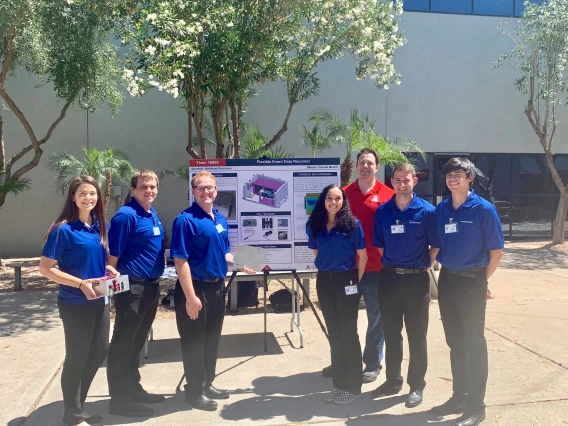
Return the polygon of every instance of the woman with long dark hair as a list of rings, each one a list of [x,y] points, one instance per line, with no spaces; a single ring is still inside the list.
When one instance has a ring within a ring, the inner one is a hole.
[[[63,209],[56,221],[52,224],[47,234],[40,261],[40,273],[47,278],[59,284],[58,305],[60,316],[62,320],[65,338],[65,359],[61,376],[64,406],[63,422],[68,425],[83,425],[100,423],[103,418],[98,415],[92,415],[84,411],[83,407],[91,382],[106,356],[108,349],[110,321],[108,299],[98,297],[92,288],[98,279],[105,276],[106,271],[119,275],[112,266],[107,266],[107,229],[100,188],[96,181],[90,176],[79,176],[71,182]]]
[[[364,272],[367,259],[366,247],[362,228],[360,223],[351,213],[346,195],[342,189],[336,185],[328,185],[320,194],[307,223],[308,245],[315,253],[315,265],[318,270],[316,285],[319,303],[326,323],[330,344],[333,375],[333,389],[324,398],[325,402],[346,405],[358,399],[361,393],[362,379],[362,354],[357,329],[357,320],[360,295],[358,285]]]

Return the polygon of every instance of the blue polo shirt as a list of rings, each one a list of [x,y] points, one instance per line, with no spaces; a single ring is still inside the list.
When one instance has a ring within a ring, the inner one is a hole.
[[[308,240],[308,247],[318,251],[315,261],[315,265],[319,271],[343,271],[355,269],[357,256],[355,251],[366,248],[363,230],[360,221],[356,219],[357,227],[350,235],[338,232],[334,226],[328,233],[324,227],[315,239],[310,228],[307,228]]]
[[[204,211],[195,201],[190,207],[177,216],[172,227],[172,239],[170,249],[171,257],[185,259],[189,262],[192,277],[202,280],[208,280],[216,278],[225,278],[228,268],[225,255],[230,252],[230,245],[228,235],[228,225],[226,220],[217,210],[213,209],[214,218]]]
[[[52,259],[57,260],[59,269],[64,272],[81,279],[101,278],[105,276],[105,269],[107,252],[100,239],[100,231],[98,221],[94,220],[92,226],[88,226],[79,220],[62,224],[51,231],[42,250],[42,256]],[[60,284],[59,289],[58,300],[64,304],[77,305],[96,302],[98,300],[88,300],[82,291],[77,288]]]
[[[383,264],[393,267],[408,268],[430,268],[429,246],[439,248],[435,218],[435,207],[414,194],[410,204],[402,211],[397,207],[394,196],[386,203],[380,206],[375,213],[374,222],[373,245],[378,248],[383,248],[384,252],[382,260]]]
[[[457,210],[453,208],[451,197],[441,202],[436,208],[436,223],[440,245],[440,250],[437,256],[437,261],[447,268],[454,270],[465,270],[470,268],[487,266],[490,260],[489,251],[504,249],[504,239],[499,215],[493,205],[476,194],[472,189],[466,200]],[[457,223],[457,233],[446,233],[445,224]]]
[[[133,197],[130,202],[120,208],[112,220],[109,232],[109,251],[112,256],[118,257],[117,269],[121,274],[125,274],[133,277],[154,279],[159,277],[163,274],[165,265],[164,256],[165,251],[164,230],[153,208],[148,213]]]

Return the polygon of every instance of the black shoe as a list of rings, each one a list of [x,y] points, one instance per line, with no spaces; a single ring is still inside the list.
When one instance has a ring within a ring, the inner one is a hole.
[[[390,382],[387,380],[381,385],[379,387],[372,391],[371,395],[373,399],[386,396],[398,394],[402,389],[402,384]]]
[[[213,411],[217,410],[218,405],[215,401],[211,399],[205,394],[201,394],[198,398],[189,398],[186,394],[185,402],[190,405],[195,409],[206,411]]]
[[[411,390],[411,391],[408,396],[405,406],[408,408],[413,408],[418,406],[422,403],[423,397],[423,390],[417,389],[415,390]]]
[[[460,394],[458,395],[453,395],[449,400],[442,404],[431,409],[432,414],[438,417],[442,417],[448,415],[456,414],[460,414],[464,413],[466,407],[465,400],[465,395]]]
[[[467,415],[465,414],[458,419],[457,420],[454,424],[454,426],[476,426],[478,425],[486,419],[486,415],[485,410],[484,410],[477,413],[471,415]]]
[[[147,391],[143,390],[140,391],[135,393],[132,397],[132,398],[135,402],[142,403],[157,403],[165,401],[165,397],[163,395],[155,394],[148,393]]]
[[[227,390],[221,390],[216,388],[212,385],[210,385],[204,389],[204,394],[209,398],[213,400],[228,399],[230,394],[231,393]]]
[[[322,369],[322,375],[325,377],[333,377],[333,370],[332,365],[331,365]]]
[[[94,425],[102,422],[103,417],[99,415],[93,415],[87,418],[84,418],[84,421],[90,425]]]
[[[135,402],[130,402],[130,403],[111,405],[110,404],[109,411],[110,414],[128,417],[148,417],[154,415],[154,410],[151,408]]]

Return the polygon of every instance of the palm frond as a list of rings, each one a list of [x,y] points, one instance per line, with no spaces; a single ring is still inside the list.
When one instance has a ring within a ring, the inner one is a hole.
[[[4,173],[0,173],[0,194],[11,194],[17,197],[20,194],[26,191],[31,189],[31,180],[27,178],[21,177],[16,179],[12,178],[6,179],[3,177]]]

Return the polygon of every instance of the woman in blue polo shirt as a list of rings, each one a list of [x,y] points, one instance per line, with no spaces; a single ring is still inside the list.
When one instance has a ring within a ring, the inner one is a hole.
[[[71,182],[66,201],[61,213],[48,232],[40,261],[40,274],[59,284],[58,306],[64,329],[66,354],[61,377],[64,405],[64,413],[63,422],[68,425],[82,425],[101,423],[102,416],[87,414],[82,408],[93,378],[107,355],[109,336],[109,308],[106,298],[101,298],[96,295],[92,286],[100,278],[105,276],[106,269],[115,274],[116,270],[111,266],[105,268],[107,259],[107,230],[100,188],[95,180],[88,176],[80,176]]]
[[[357,286],[364,272],[367,259],[366,247],[361,223],[351,214],[345,192],[336,185],[328,185],[321,193],[308,220],[307,231],[309,239],[307,246],[315,251],[315,265],[318,270],[316,285],[319,303],[326,323],[330,342],[333,377],[333,389],[324,398],[325,402],[346,405],[356,400],[361,395],[362,377],[362,354],[357,329],[357,322],[360,294]]]

